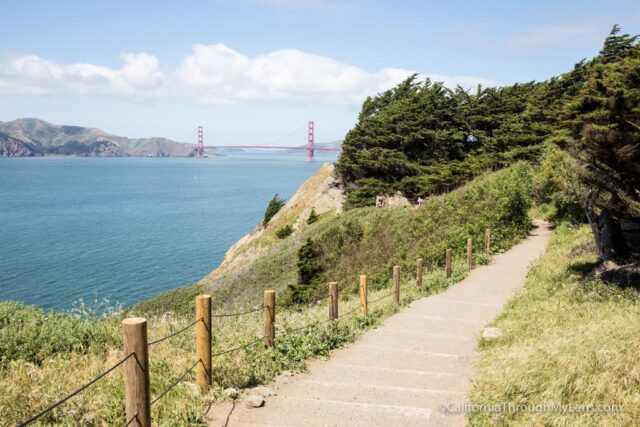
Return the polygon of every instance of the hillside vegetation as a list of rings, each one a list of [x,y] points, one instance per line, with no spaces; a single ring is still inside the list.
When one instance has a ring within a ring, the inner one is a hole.
[[[244,262],[236,268],[223,270],[193,287],[172,291],[133,307],[134,312],[156,315],[169,311],[190,312],[193,306],[193,297],[199,292],[212,292],[215,307],[245,307],[260,303],[263,289],[275,289],[282,302],[291,302],[292,292],[303,293],[301,302],[309,302],[326,293],[325,285],[329,281],[338,281],[340,286],[354,290],[358,274],[368,274],[370,286],[378,288],[387,285],[388,275],[393,265],[400,265],[402,274],[412,276],[416,258],[423,258],[428,266],[441,265],[446,248],[453,248],[454,254],[462,256],[468,237],[473,237],[475,247],[481,247],[485,228],[493,228],[493,250],[504,250],[526,235],[531,225],[527,212],[531,205],[531,185],[533,169],[525,163],[518,163],[510,168],[481,176],[466,186],[445,195],[430,198],[422,207],[410,209],[400,208],[388,209],[358,208],[337,215],[328,213],[320,216],[319,220],[311,224],[307,224],[288,214],[273,219],[280,221],[268,231],[263,231],[253,238],[262,241],[248,240],[235,251],[238,255],[250,250],[261,255],[252,260],[239,255]],[[300,283],[298,275],[299,250],[310,239],[318,255],[312,261],[319,267],[309,283]],[[284,223],[298,223],[297,233],[281,241],[271,234]],[[260,244],[265,245],[259,253],[252,248]],[[302,206],[298,205],[298,212],[308,212]]]
[[[599,259],[587,226],[574,227],[565,223],[556,230],[546,254],[532,268],[523,291],[511,301],[492,325],[503,329],[505,336],[494,342],[486,342],[481,345],[482,356],[472,396],[473,404],[495,404],[510,402],[516,405],[537,405],[547,403],[562,405],[622,405],[622,410],[571,412],[552,410],[540,413],[526,411],[473,413],[470,419],[472,426],[524,425],[632,426],[640,424],[640,355],[637,350],[640,346],[640,294],[636,288],[622,287],[606,282],[591,272]]]
[[[3,358],[0,370],[0,424],[15,424],[65,395],[118,361],[123,356],[119,342],[121,317],[134,313],[149,318],[150,341],[174,332],[191,323],[194,316],[192,306],[195,295],[210,291],[214,297],[214,312],[230,312],[262,303],[262,289],[275,288],[278,294],[277,340],[275,349],[265,350],[259,345],[218,357],[214,362],[214,389],[206,395],[193,395],[185,385],[175,389],[153,406],[153,418],[163,425],[205,425],[204,407],[211,402],[223,399],[222,390],[230,386],[243,388],[266,382],[283,369],[304,370],[306,358],[327,356],[330,349],[346,344],[399,308],[388,299],[376,304],[368,317],[354,315],[341,320],[339,329],[321,325],[283,336],[284,332],[313,322],[327,320],[326,298],[303,309],[291,302],[291,286],[298,283],[297,270],[298,250],[309,237],[322,248],[320,260],[324,268],[316,280],[307,287],[309,300],[326,296],[326,280],[339,280],[342,289],[341,312],[347,312],[358,307],[356,274],[368,274],[371,279],[370,300],[388,295],[392,264],[402,265],[403,305],[419,296],[439,291],[465,276],[466,270],[462,255],[467,237],[473,237],[476,244],[476,263],[487,263],[480,243],[486,226],[494,230],[493,251],[505,249],[525,235],[530,226],[527,210],[529,205],[531,167],[522,163],[507,169],[481,177],[451,194],[436,197],[417,209],[355,209],[345,213],[325,212],[308,225],[311,207],[295,203],[272,218],[274,228],[260,234],[261,239],[273,239],[273,245],[252,260],[246,259],[242,265],[225,271],[213,281],[176,291],[130,308],[127,312],[96,321],[79,320],[64,314],[52,315],[14,303],[0,303],[2,332],[0,342]],[[122,376],[116,371],[44,418],[42,423],[77,424],[119,424],[124,418]],[[155,397],[185,371],[194,358],[193,329],[161,343],[151,351],[151,389]],[[214,352],[251,342],[262,333],[261,313],[254,313],[235,318],[216,319]],[[453,277],[447,280],[439,267],[446,247],[455,249]],[[424,274],[424,290],[420,293],[415,290],[415,258],[424,257],[429,265]],[[295,233],[283,240],[273,237],[274,229],[285,223],[297,224]],[[192,382],[194,377],[190,373],[183,381]]]

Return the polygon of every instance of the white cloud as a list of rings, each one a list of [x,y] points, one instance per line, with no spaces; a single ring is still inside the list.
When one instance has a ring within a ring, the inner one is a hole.
[[[123,63],[120,69],[91,64],[60,64],[31,54],[14,57],[0,64],[0,94],[37,94],[60,93],[105,94],[126,96],[180,99],[205,104],[222,104],[242,102],[279,100],[301,102],[319,102],[333,104],[359,104],[367,96],[392,87],[413,73],[412,69],[386,68],[373,72],[326,57],[291,49],[278,50],[251,58],[220,43],[211,45],[197,44],[176,69],[163,69],[157,57],[146,53],[123,53],[120,57]],[[422,75],[436,81],[442,81],[450,88],[458,84],[469,88],[477,84],[496,85],[493,81],[471,76]]]
[[[554,47],[569,47],[589,45],[603,39],[607,31],[600,26],[596,26],[584,23],[564,23],[532,27],[512,36],[507,42],[508,47],[519,49],[544,49]]]

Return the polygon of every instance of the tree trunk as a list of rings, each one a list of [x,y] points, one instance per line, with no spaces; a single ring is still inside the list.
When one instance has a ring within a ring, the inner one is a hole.
[[[620,222],[611,212],[607,207],[598,215],[598,226],[600,230],[600,242],[598,243],[603,261],[612,261],[617,264],[627,256],[627,249],[626,240],[622,232]]]
[[[617,264],[625,259],[628,253],[626,240],[621,227],[620,220],[614,216],[610,208],[619,202],[617,195],[613,194],[607,207],[603,208],[600,213],[596,216],[592,203],[598,196],[598,192],[590,193],[589,198],[583,202],[587,217],[593,233],[595,242],[599,252],[600,258],[605,262],[609,261]]]

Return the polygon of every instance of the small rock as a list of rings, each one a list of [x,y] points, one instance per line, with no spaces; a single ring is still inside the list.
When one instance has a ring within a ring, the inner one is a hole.
[[[264,386],[258,386],[248,390],[249,395],[250,394],[257,395],[263,397],[273,396],[276,395],[276,394],[272,388]]]
[[[96,414],[91,412],[84,414],[82,418],[83,425],[89,426],[93,426],[95,422],[96,418]]]
[[[284,377],[292,377],[294,376],[293,372],[292,372],[288,370],[283,370],[285,371],[282,371],[281,375]]]
[[[232,387],[228,387],[230,388],[226,388],[223,392],[223,394],[229,398],[234,399],[236,399],[237,398],[239,393],[237,389]]]
[[[189,382],[182,383],[192,395],[196,396],[200,394],[200,392],[199,388],[196,384]]]
[[[248,408],[257,408],[262,407],[265,403],[265,398],[259,395],[250,395],[246,398],[245,402],[245,406]]]
[[[501,337],[502,337],[503,333],[502,329],[493,327],[489,327],[484,329],[482,333],[482,337],[484,340],[491,341],[495,340]]]

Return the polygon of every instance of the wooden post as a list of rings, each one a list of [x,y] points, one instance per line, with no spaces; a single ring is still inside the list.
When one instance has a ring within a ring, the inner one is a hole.
[[[264,309],[263,313],[264,325],[264,333],[265,347],[273,347],[275,338],[275,319],[276,299],[274,290],[264,290]]]
[[[334,321],[338,319],[338,282],[329,282],[329,320]]]
[[[142,318],[127,318],[122,321],[122,335],[124,351],[125,356],[133,354],[124,364],[125,397],[126,421],[131,422],[134,418],[138,424],[129,424],[144,427],[151,427],[150,396],[148,362],[147,325],[146,319]]]
[[[359,290],[360,300],[360,311],[362,315],[366,316],[368,313],[368,298],[367,279],[367,275],[361,275],[360,278]]]
[[[491,230],[492,229],[488,228],[485,230],[484,253],[488,255],[490,251],[491,237]]]
[[[394,301],[398,302],[400,299],[400,270],[399,266],[394,266],[393,269],[393,289]]]
[[[452,250],[450,249],[446,249],[445,260],[445,266],[446,278],[450,278],[452,273],[452,264],[451,266],[452,260]]]
[[[212,343],[211,314],[211,295],[200,295],[196,297],[196,317],[197,323],[195,324],[196,336],[196,353],[199,362],[196,367],[196,381],[202,393],[207,392],[210,388],[212,381],[212,355],[211,357]]]
[[[473,241],[470,237],[467,240],[467,262],[468,270],[471,270],[473,267]]]
[[[421,258],[420,257],[417,261],[416,282],[416,286],[419,292],[421,290],[422,286],[423,266],[423,259]]]

